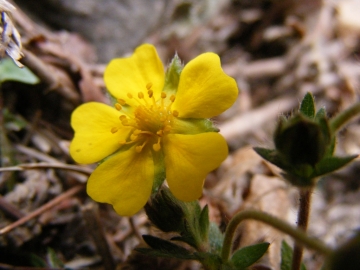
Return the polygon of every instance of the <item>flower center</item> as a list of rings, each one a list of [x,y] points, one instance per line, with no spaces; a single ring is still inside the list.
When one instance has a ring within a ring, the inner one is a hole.
[[[131,113],[125,113],[119,117],[122,126],[128,126],[133,127],[127,140],[119,142],[121,145],[136,143],[136,151],[141,152],[145,145],[151,142],[153,150],[158,151],[161,149],[161,144],[163,136],[170,132],[173,118],[178,116],[178,112],[170,109],[175,99],[175,95],[167,97],[166,93],[162,92],[159,100],[156,100],[153,94],[152,83],[147,83],[145,92],[139,92],[136,98],[130,93],[127,94],[128,99],[134,100],[139,105],[133,107]],[[119,111],[124,111],[123,106],[129,105],[125,99],[118,99],[115,108]],[[112,133],[115,133],[120,129],[114,126],[111,130]]]

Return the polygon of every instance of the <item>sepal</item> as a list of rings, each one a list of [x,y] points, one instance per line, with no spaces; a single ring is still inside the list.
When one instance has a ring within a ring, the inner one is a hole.
[[[178,86],[180,78],[180,74],[183,68],[183,63],[182,65],[181,60],[177,54],[175,54],[168,67],[165,77],[165,83],[163,91],[167,93],[168,95],[175,94],[178,88]]]

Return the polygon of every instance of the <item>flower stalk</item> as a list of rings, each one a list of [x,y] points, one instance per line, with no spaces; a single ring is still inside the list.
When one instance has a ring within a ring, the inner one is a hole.
[[[354,117],[360,114],[360,102],[357,102],[350,107],[336,115],[335,117],[330,120],[330,127],[333,133],[334,132],[335,133],[337,131],[346,123]]]
[[[294,238],[297,242],[301,243],[306,246],[322,253],[327,256],[332,254],[333,250],[326,245],[321,241],[317,239],[310,237],[302,230],[295,228],[286,222],[276,217],[266,213],[254,210],[246,210],[236,214],[230,221],[228,225],[226,230],[223,244],[223,248],[221,253],[221,257],[223,261],[227,261],[229,259],[231,250],[232,250],[233,239],[236,229],[242,221],[249,219],[260,221],[269,225],[289,235]]]
[[[300,202],[297,220],[297,229],[302,230],[306,233],[308,225],[310,213],[311,206],[311,202],[313,187],[308,188],[300,189],[299,190],[300,199],[299,197]],[[301,266],[302,259],[303,253],[303,246],[300,242],[295,242],[293,251],[292,266],[292,270],[299,270]],[[313,182],[315,181],[310,181]]]

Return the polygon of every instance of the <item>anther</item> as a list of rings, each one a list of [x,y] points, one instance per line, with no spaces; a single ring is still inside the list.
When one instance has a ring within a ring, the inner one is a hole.
[[[130,99],[134,98],[133,97],[131,93],[127,93],[127,97]]]
[[[163,136],[163,130],[160,130],[155,133],[160,137]]]
[[[115,106],[116,110],[120,111],[122,108],[122,106],[118,103],[116,103]]]
[[[178,117],[179,113],[178,111],[174,110],[173,109],[172,114],[174,117]]]
[[[149,90],[148,93],[149,98],[152,98],[153,94],[153,91],[151,90]]]
[[[163,129],[164,132],[167,132],[171,130],[171,125],[166,125]]]
[[[165,92],[161,92],[161,98],[164,99],[166,98],[166,93]]]
[[[138,98],[141,99],[145,98],[144,97],[144,94],[141,92],[138,93]]]
[[[158,141],[156,144],[153,144],[153,150],[155,151],[159,151],[161,149],[160,140],[161,140],[159,136]]]
[[[138,146],[135,147],[135,151],[138,153],[140,153],[147,142],[146,140],[142,145]]]
[[[126,102],[124,99],[119,99],[121,98],[117,99],[118,103],[123,106],[124,104],[125,106]]]
[[[147,89],[150,90],[153,84],[149,82],[146,86]]]
[[[133,133],[132,135],[131,133],[130,139],[131,141],[135,141],[137,139],[138,135]]]
[[[170,99],[171,102],[174,102],[175,100],[175,95],[171,95],[169,99]]]
[[[118,128],[116,127],[112,127],[111,129],[111,133],[113,133],[113,134],[117,132],[118,130]]]

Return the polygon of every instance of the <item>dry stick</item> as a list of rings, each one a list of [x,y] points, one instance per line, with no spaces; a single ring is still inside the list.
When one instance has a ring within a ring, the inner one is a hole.
[[[0,235],[6,234],[15,228],[22,225],[32,219],[47,211],[55,206],[65,199],[74,195],[79,192],[83,190],[85,186],[83,185],[79,185],[69,189],[69,190],[50,201],[34,211],[30,213],[26,216],[11,224],[1,229],[0,230]]]
[[[309,187],[311,188],[300,189],[299,193],[300,195],[300,202],[298,214],[297,227],[305,232],[307,231],[308,224],[310,212],[311,203],[311,199],[313,188],[314,187]],[[295,242],[294,246],[292,262],[292,270],[299,270],[301,267],[302,258],[303,254],[303,245],[298,242]]]
[[[74,104],[79,104],[80,100],[80,96],[74,91],[73,91],[66,86],[61,84],[60,79],[56,75],[56,73],[52,72],[50,65],[47,64],[38,57],[31,52],[23,48],[24,57],[20,61],[23,65],[27,67],[39,78],[42,83],[44,83],[49,90],[56,90],[60,94],[64,96]]]
[[[97,205],[93,203],[90,203],[82,207],[82,212],[88,228],[90,233],[93,238],[98,251],[103,260],[103,265],[105,270],[112,270],[116,268],[116,266],[107,242],[103,230],[99,217],[97,209]]]
[[[86,175],[90,175],[93,171],[91,168],[78,166],[76,165],[63,164],[59,163],[30,163],[28,164],[20,164],[16,166],[6,167],[0,168],[0,172],[9,171],[21,171],[35,169],[60,169],[82,173]]]
[[[7,201],[4,197],[0,195],[0,209],[2,210],[10,216],[16,220],[17,220],[25,216],[25,214],[23,213],[16,207]]]
[[[133,216],[132,216],[128,218],[129,222],[129,223],[132,230],[136,237],[141,241],[142,241],[142,237],[141,234],[138,229],[136,225],[135,226],[135,221]]]

